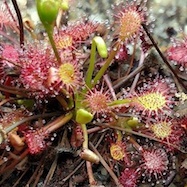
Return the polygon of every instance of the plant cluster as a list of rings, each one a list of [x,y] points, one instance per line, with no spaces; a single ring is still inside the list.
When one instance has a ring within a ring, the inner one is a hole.
[[[8,178],[12,178],[14,186],[25,185],[37,186],[40,182],[43,186],[68,186],[68,180],[71,186],[114,186],[135,187],[145,184],[152,186],[159,184],[167,187],[175,178],[176,173],[181,180],[186,172],[187,135],[186,103],[187,99],[186,92],[187,42],[186,35],[182,41],[174,40],[173,44],[163,53],[159,48],[149,31],[150,19],[146,0],[127,1],[113,6],[113,22],[108,25],[86,18],[82,18],[72,21],[67,18],[68,13],[77,2],[65,0],[36,0],[36,9],[45,32],[39,35],[36,31],[31,19],[24,21],[16,0],[9,2],[5,0],[0,5],[0,33],[1,37],[0,44],[0,152],[0,174],[2,178],[0,184],[6,184]],[[26,178],[26,174],[30,174],[30,179]],[[61,165],[60,160],[67,164]],[[72,167],[67,167],[68,163]]]

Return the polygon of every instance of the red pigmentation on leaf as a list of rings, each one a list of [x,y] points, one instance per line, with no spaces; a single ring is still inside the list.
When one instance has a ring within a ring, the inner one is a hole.
[[[167,55],[169,60],[173,61],[175,65],[179,65],[183,67],[185,70],[187,67],[187,38],[184,39],[186,40],[176,43],[178,44],[175,44],[167,50]]]
[[[124,186],[122,187],[136,187],[137,185],[137,180],[139,176],[136,170],[132,168],[126,168],[121,174],[121,175],[119,179],[120,183]]]
[[[25,133],[25,140],[29,149],[29,152],[32,154],[38,154],[45,149],[47,145],[45,139],[48,135],[46,132],[41,129],[36,129],[38,130],[29,131]]]

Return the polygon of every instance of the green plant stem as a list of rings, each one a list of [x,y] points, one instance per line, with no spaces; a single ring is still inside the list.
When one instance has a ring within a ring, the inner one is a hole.
[[[93,40],[91,48],[91,53],[89,66],[87,71],[87,75],[85,80],[86,84],[90,89],[91,85],[91,82],[94,69],[95,62],[96,52],[96,44]]]
[[[109,107],[121,106],[122,105],[129,104],[131,101],[131,99],[124,99],[120,100],[116,100],[109,103],[108,104]]]
[[[55,55],[58,63],[60,67],[61,63],[61,58],[60,57],[57,49],[53,38],[53,26],[49,25],[44,25],[45,28],[48,35],[49,40],[52,47]]]
[[[105,63],[96,75],[93,80],[93,82],[91,86],[92,89],[94,86],[95,86],[105,73],[107,69],[111,63],[118,51],[120,46],[120,42],[118,40],[117,42],[113,48],[112,49],[110,53],[108,58],[107,59]]]
[[[116,130],[117,138],[118,139],[115,141],[119,142],[117,141],[122,141],[122,134],[120,130]]]
[[[86,124],[81,124],[81,126],[83,133],[84,140],[83,145],[83,149],[88,149],[88,136]]]
[[[102,58],[106,58],[108,56],[107,47],[102,37],[98,36],[97,36],[95,37],[94,37],[92,41],[91,52],[89,67],[88,66],[87,75],[85,81],[88,87],[91,88],[93,72],[94,72],[94,68],[96,55],[96,48],[99,54]]]

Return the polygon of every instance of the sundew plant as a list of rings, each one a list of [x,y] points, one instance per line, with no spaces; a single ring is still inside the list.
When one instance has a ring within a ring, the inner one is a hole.
[[[110,10],[106,10],[106,14],[110,15],[110,19],[101,21],[96,19],[88,11],[86,16],[75,16],[80,6],[79,2],[68,0],[36,0],[32,2],[33,10],[39,21],[24,13],[31,2],[11,0],[1,0],[0,5],[0,121],[0,186],[64,186],[86,186],[95,187],[112,186],[123,187],[154,186],[158,185],[166,187],[170,185],[183,186],[187,185],[185,177],[187,173],[187,117],[186,112],[187,92],[187,37],[183,31],[175,38],[163,49],[155,39],[154,30],[151,25],[156,21],[152,19],[151,11],[151,2],[144,0],[122,1],[111,4]],[[95,1],[88,1],[89,6],[94,6]],[[171,27],[169,32],[172,36]]]

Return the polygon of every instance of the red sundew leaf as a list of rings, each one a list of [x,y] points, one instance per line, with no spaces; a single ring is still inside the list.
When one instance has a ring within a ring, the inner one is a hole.
[[[46,148],[47,144],[45,140],[45,138],[49,135],[46,132],[41,129],[37,130],[35,130],[26,132],[24,136],[25,136],[25,140],[29,149],[29,152],[32,154],[38,154]]]
[[[167,52],[169,60],[175,61],[177,63],[175,64],[181,65],[185,67],[187,66],[187,49],[186,45],[180,45],[182,46],[178,46],[169,48]]]
[[[137,186],[137,182],[139,175],[136,171],[135,169],[131,168],[126,168],[121,174],[121,176],[119,178],[120,183],[125,187],[135,187]]]

